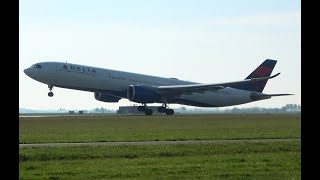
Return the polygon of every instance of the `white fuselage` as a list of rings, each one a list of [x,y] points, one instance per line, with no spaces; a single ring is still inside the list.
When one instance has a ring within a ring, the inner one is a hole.
[[[172,78],[165,78],[147,75],[126,72],[87,66],[67,63],[55,62],[44,62],[36,64],[41,65],[41,68],[36,68],[32,67],[25,69],[25,73],[32,78],[38,81],[46,84],[64,88],[94,92],[105,93],[121,98],[127,98],[127,90],[130,85],[137,85],[141,84],[151,86],[185,85],[190,84],[197,84],[199,83],[179,80]],[[213,91],[207,91],[203,93],[193,93],[190,95],[182,95],[178,97],[179,101],[173,103],[175,103],[195,106],[208,107],[219,107],[235,105],[247,103],[253,101],[250,97],[252,91],[242,90],[228,87],[221,90]],[[164,100],[158,103],[166,102]]]

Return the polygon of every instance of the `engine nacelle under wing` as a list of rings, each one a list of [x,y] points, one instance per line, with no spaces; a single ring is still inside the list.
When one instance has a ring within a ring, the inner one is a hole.
[[[103,93],[99,93],[95,92],[94,95],[95,99],[99,101],[106,102],[117,102],[122,98],[120,98],[113,96],[112,96],[108,94]]]
[[[130,85],[127,91],[127,98],[131,101],[141,103],[152,103],[156,102],[159,97],[159,94],[157,94],[153,87],[141,85]]]

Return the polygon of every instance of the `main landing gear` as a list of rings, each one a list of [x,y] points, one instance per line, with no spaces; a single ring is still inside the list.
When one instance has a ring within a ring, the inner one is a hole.
[[[147,105],[145,104],[142,105],[144,106],[138,106],[138,111],[144,111],[146,115],[152,115],[153,114],[153,110],[152,109],[148,109]]]
[[[174,110],[173,109],[169,109],[167,105],[167,104],[164,103],[162,106],[158,107],[158,112],[161,113],[166,113],[166,115],[173,115],[174,114]]]
[[[158,107],[158,112],[161,113],[165,113],[167,115],[172,115],[174,114],[174,110],[173,109],[169,109],[167,108],[168,106],[164,103],[162,106]],[[153,114],[153,110],[148,108],[146,104],[143,104],[143,106],[138,106],[138,111],[144,111],[146,115],[151,115]]]
[[[52,91],[53,87],[52,85],[48,85],[48,87],[50,91],[48,94],[49,97],[52,97],[54,95]]]

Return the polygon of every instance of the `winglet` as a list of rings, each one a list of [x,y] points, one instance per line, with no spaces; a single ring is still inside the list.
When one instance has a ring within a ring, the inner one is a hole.
[[[278,73],[272,76],[270,76],[270,79],[278,76],[280,73]]]
[[[281,73],[278,73],[272,76],[265,77],[253,78],[247,80],[253,81],[257,80],[258,81],[262,81],[260,80],[265,79],[266,80],[271,79],[279,75]]]

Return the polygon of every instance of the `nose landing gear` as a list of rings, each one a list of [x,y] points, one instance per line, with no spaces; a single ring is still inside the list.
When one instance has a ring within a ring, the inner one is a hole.
[[[54,95],[53,92],[51,92],[53,88],[53,86],[52,85],[48,85],[48,87],[50,91],[48,94],[49,97],[52,97]]]

